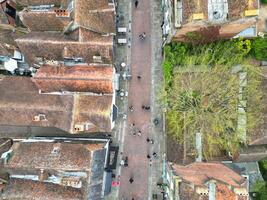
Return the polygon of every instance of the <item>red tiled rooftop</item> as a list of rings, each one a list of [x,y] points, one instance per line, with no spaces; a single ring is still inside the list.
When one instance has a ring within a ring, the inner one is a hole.
[[[0,103],[0,125],[25,126],[56,127],[68,132],[74,133],[74,127],[76,123],[82,124],[87,123],[91,124],[90,129],[82,132],[111,132],[110,117],[112,109],[112,95],[103,96],[101,95],[59,95],[39,94],[38,88],[36,86],[29,77],[22,77],[14,76],[10,77],[6,76],[0,79]],[[45,120],[35,121],[34,118],[40,114],[45,115]]]
[[[76,0],[75,3],[75,9],[74,14],[75,12],[74,21],[79,25],[85,27],[93,31],[101,33],[115,33],[115,11],[114,6],[110,6],[108,3],[108,0],[102,0],[98,1],[94,0]]]
[[[74,188],[50,183],[39,182],[35,181],[19,179],[14,179],[12,178],[0,193],[0,199],[7,200],[62,200],[80,200],[84,199],[83,194],[83,192],[79,189]]]
[[[85,92],[102,93],[106,93],[113,94],[113,69],[112,65],[107,65],[109,66],[98,64],[100,65],[86,65],[64,66],[49,66],[45,65],[40,68],[35,75],[33,79],[39,89],[44,92],[66,91],[75,92]]]
[[[103,144],[87,144],[65,143],[43,142],[29,142],[24,142],[16,143],[12,146],[13,154],[12,156],[4,167],[14,169],[23,169],[34,170],[39,169],[71,171],[90,171],[91,167],[91,156],[93,151],[98,150],[103,148]]]
[[[79,41],[71,38],[71,34],[70,36],[57,32],[30,32],[29,34],[16,40],[19,47],[26,57],[28,62],[34,63],[36,57],[40,57],[44,58],[48,60],[62,60],[66,57],[81,57],[88,63],[94,63],[93,56],[99,55],[104,63],[112,63],[113,55],[113,40],[112,36],[102,37],[96,34],[91,34],[84,36],[85,37],[90,37],[90,40],[84,41]]]
[[[204,184],[209,180],[211,179],[219,181],[227,185],[230,185],[234,187],[239,187],[246,183],[245,179],[241,176],[232,170],[220,163],[192,163],[192,164],[185,166],[173,165],[173,167],[176,173],[184,180],[198,186],[205,186]]]
[[[62,31],[65,26],[72,21],[68,18],[62,18],[56,17],[56,13],[52,10],[50,11],[42,12],[24,10],[18,13],[22,22],[26,27],[30,29],[30,31]]]

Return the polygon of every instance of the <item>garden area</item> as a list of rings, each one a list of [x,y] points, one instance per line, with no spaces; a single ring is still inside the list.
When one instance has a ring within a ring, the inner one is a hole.
[[[256,182],[257,183],[253,185],[253,191],[256,192],[255,198],[252,199],[255,200],[266,200],[267,198],[267,159],[259,161],[259,165],[260,171],[264,180]]]
[[[246,145],[253,131],[262,121],[261,111],[263,104],[262,100],[261,81],[261,73],[260,68],[254,65],[255,59],[262,60],[267,60],[267,39],[259,38],[254,40],[249,40],[237,39],[225,41],[220,41],[203,45],[196,45],[181,43],[172,43],[165,46],[164,51],[165,58],[163,66],[164,80],[164,86],[160,92],[159,98],[166,112],[166,130],[169,138],[175,141],[186,149],[194,148],[196,143],[196,132],[201,134],[203,160],[209,160],[223,153],[234,157],[242,146]],[[197,152],[193,152],[194,156],[197,157]],[[186,155],[184,151],[184,160]]]

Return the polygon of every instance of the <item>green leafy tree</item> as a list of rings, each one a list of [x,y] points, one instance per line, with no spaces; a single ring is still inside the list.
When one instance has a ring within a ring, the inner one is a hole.
[[[221,151],[228,151],[232,153],[236,153],[242,144],[246,144],[243,134],[238,127],[238,120],[239,118],[238,107],[243,107],[246,111],[246,132],[250,134],[255,126],[259,124],[261,120],[260,113],[261,106],[260,73],[259,69],[244,63],[244,57],[250,52],[250,41],[236,40],[229,42],[220,42],[202,46],[189,47],[185,53],[183,60],[174,61],[175,57],[169,64],[172,64],[171,82],[170,86],[166,87],[161,91],[160,96],[161,101],[167,112],[167,131],[175,137],[178,142],[184,142],[185,138],[190,138],[191,142],[194,142],[195,132],[201,132],[203,136],[204,156],[207,160]],[[246,74],[245,81],[248,83],[241,87],[240,73]],[[242,66],[237,67],[237,71],[232,67],[242,62]],[[171,47],[167,50],[171,52]],[[244,101],[248,104],[244,105]]]
[[[259,167],[264,180],[267,181],[267,159],[266,159],[259,161]]]
[[[266,200],[267,198],[267,186],[266,182],[263,181],[260,181],[256,182],[253,186],[253,191],[256,192],[256,197],[252,199],[255,200]]]
[[[259,60],[267,60],[267,39],[265,38],[256,38],[252,43],[252,53],[255,58]]]

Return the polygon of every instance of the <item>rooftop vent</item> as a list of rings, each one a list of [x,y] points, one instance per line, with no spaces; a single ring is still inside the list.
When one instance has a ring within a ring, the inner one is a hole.
[[[52,151],[51,152],[52,155],[58,155],[60,152],[60,148],[59,144],[55,144],[53,147]]]
[[[35,116],[34,117],[34,121],[47,121],[45,114],[39,114]]]

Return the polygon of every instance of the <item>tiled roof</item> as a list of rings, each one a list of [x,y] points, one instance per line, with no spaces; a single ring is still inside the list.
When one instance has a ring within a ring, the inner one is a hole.
[[[70,18],[62,18],[56,17],[56,13],[53,10],[44,12],[42,11],[36,12],[38,11],[32,11],[24,10],[19,13],[20,18],[24,25],[30,29],[32,31],[62,31],[65,25],[66,26],[69,22],[70,24]]]
[[[46,5],[50,5],[54,4],[55,5],[59,5],[61,4],[61,0],[16,0],[17,3],[24,6],[31,6]]]
[[[74,95],[57,95],[39,94],[38,89],[29,77],[16,77],[2,77],[0,84],[0,108],[0,125],[29,126],[52,127],[59,128],[68,132],[75,133],[74,128],[77,121],[81,124],[88,123],[95,128],[89,128],[89,130],[85,130],[82,132],[110,132],[111,130],[109,115],[112,110],[112,95],[108,96]],[[38,121],[33,119],[40,114],[44,115],[46,119]]]
[[[112,110],[112,95],[99,96],[91,95],[76,95],[74,101],[76,109],[73,115],[73,124],[80,124],[87,121],[89,122],[88,128],[89,128],[88,132],[110,132],[111,130],[111,124],[110,117]]]
[[[13,141],[11,139],[7,138],[0,138],[0,155],[5,152],[9,150],[12,145]]]
[[[0,192],[0,199],[7,200],[62,200],[81,200],[85,197],[83,197],[83,192],[79,189],[74,188],[50,183],[39,182],[35,181],[19,179],[14,179],[12,178],[5,187],[4,187],[2,192]]]
[[[40,95],[37,88],[33,82],[27,77],[2,77],[0,83],[0,91],[2,95],[0,97],[0,124],[5,125],[26,125],[33,126],[56,127],[68,131],[70,130],[71,119],[73,106],[73,97],[64,95],[65,96],[47,95]],[[40,114],[44,114],[48,120],[45,121],[34,121],[34,117]]]
[[[1,29],[0,32],[0,55],[7,56],[13,56],[14,50],[16,50],[17,49],[16,44],[14,40],[23,34],[22,32],[17,31],[13,32],[12,30],[5,29]]]
[[[205,188],[205,183],[209,180],[213,179],[221,182],[227,185],[230,185],[234,187],[239,187],[243,186],[246,182],[245,179],[235,172],[227,167],[220,163],[192,163],[192,164],[185,166],[173,165],[173,167],[176,173],[184,180],[188,182],[192,183],[197,186],[204,186]]]
[[[98,64],[100,65],[85,65],[63,66],[43,66],[38,70],[33,79],[39,89],[44,92],[66,91],[75,92],[85,92],[102,93],[106,93],[113,94],[113,82],[112,84],[113,77],[113,67],[110,65],[107,66]]]
[[[74,14],[75,12],[74,21],[79,25],[85,27],[93,31],[101,33],[115,33],[115,12],[114,6],[109,6],[108,4],[108,0],[103,0],[99,1],[93,0],[76,0],[75,3],[75,9]]]
[[[93,56],[97,55],[101,56],[103,63],[112,63],[112,59],[113,55],[112,51],[113,49],[113,41],[112,36],[108,37],[94,37],[88,41],[80,42],[67,37],[60,33],[54,32],[32,32],[23,37],[16,40],[19,47],[26,57],[30,63],[33,63],[36,57],[42,57],[49,60],[62,60],[66,57],[80,57],[84,58],[86,63],[94,63]]]
[[[5,166],[6,168],[17,169],[17,170],[21,169],[36,170],[40,169],[49,170],[78,171],[90,171],[91,165],[91,156],[93,151],[103,148],[103,144],[88,144],[66,143],[41,142],[29,142],[25,142],[15,143],[12,147],[13,153],[7,164]]]
[[[205,195],[197,193],[196,191],[192,191],[192,184],[196,189],[196,187],[203,188],[208,188],[207,181],[216,181],[215,185],[216,189],[215,196],[216,194],[216,200],[247,200],[247,190],[246,188],[247,180],[229,168],[220,163],[194,163],[186,166],[175,165],[171,165],[174,170],[174,173],[179,176],[182,180],[179,196],[190,198],[190,200],[199,200],[208,199],[208,195],[206,193]],[[233,189],[239,189],[246,194],[245,195],[237,194]],[[190,187],[187,186],[190,185]]]
[[[8,48],[4,45],[6,44],[0,43],[0,55],[3,56],[12,56],[11,52],[9,52]]]
[[[212,7],[207,0],[184,0],[182,6],[183,4],[183,12],[182,10],[183,16],[183,24],[193,21],[193,15],[196,14],[202,13],[203,15],[203,20],[208,20],[208,6]],[[258,9],[258,0],[227,0],[228,6],[227,5],[228,11],[228,16],[226,20],[231,21],[246,17],[245,16],[245,11],[248,10]],[[226,2],[222,0],[218,1],[210,1],[211,2]],[[220,6],[217,7],[220,8]]]

